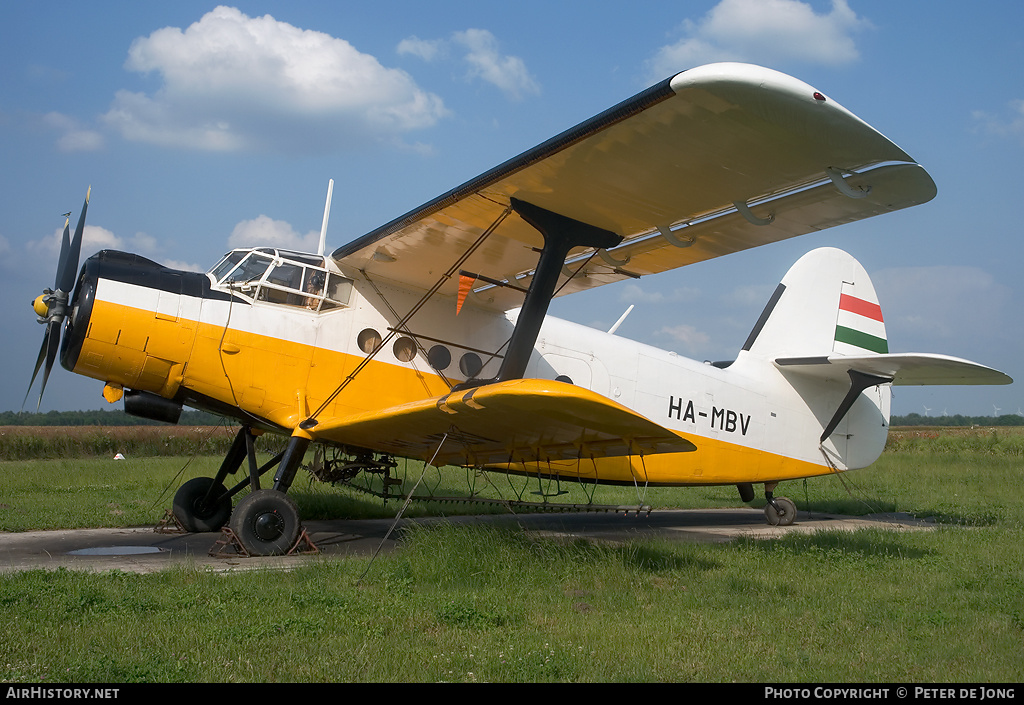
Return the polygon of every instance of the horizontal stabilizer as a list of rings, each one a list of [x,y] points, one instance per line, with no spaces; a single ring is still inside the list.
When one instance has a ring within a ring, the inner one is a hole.
[[[856,356],[834,355],[815,357],[795,357],[779,358],[774,361],[776,366],[783,371],[845,382],[849,380],[849,371],[892,379],[892,385],[1002,385],[1012,383],[1012,378],[997,370],[966,360],[945,355],[918,353],[899,353]]]
[[[689,451],[697,449],[690,441],[601,395],[573,385],[548,380],[520,379],[454,392],[444,396],[338,419],[323,420],[311,431],[316,439],[431,461],[438,466],[449,464],[480,466],[514,462],[548,461]]]

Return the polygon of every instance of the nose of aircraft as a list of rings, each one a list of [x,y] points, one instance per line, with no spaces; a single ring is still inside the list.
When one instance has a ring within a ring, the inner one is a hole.
[[[42,367],[43,374],[37,406],[38,411],[48,378],[59,348],[61,329],[69,310],[69,299],[77,274],[85,222],[91,191],[91,186],[87,193],[73,239],[70,235],[69,226],[70,220],[66,219],[58,265],[53,289],[45,289],[43,294],[34,300],[33,307],[40,323],[46,326],[43,340],[30,381],[23,405],[27,400],[36,377]]]
[[[49,306],[46,300],[47,295],[43,294],[34,299],[33,304],[32,302],[33,309],[39,318],[45,319],[48,315],[49,311]]]

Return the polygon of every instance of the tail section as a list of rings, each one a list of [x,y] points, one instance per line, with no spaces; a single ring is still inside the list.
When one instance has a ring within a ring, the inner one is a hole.
[[[884,321],[876,292],[864,268],[846,252],[833,248],[821,248],[808,253],[795,263],[783,279],[744,346],[752,355],[770,359],[781,357],[821,357],[835,354],[842,355],[883,354],[888,352]]]
[[[873,286],[864,268],[850,255],[835,248],[822,248],[808,253],[795,263],[780,283],[743,347],[749,357],[770,364],[781,373],[780,408],[802,428],[801,439],[795,443],[806,458],[824,453],[829,464],[843,470],[871,465],[882,451],[887,434],[891,385],[1007,384],[1013,381],[1005,374],[969,361],[937,354],[890,353],[882,311]],[[791,437],[786,441],[792,449],[795,440]]]

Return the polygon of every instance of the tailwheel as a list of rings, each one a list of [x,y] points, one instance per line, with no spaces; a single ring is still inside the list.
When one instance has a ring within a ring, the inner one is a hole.
[[[240,501],[231,516],[230,527],[246,551],[252,556],[270,556],[286,554],[297,542],[300,530],[300,520],[297,506],[294,501],[283,492],[272,489],[260,489],[252,492]]]
[[[793,524],[797,515],[797,509],[795,503],[787,497],[771,497],[769,493],[768,502],[765,506],[764,511],[768,523],[773,526],[789,526]]]
[[[224,485],[211,478],[199,477],[190,480],[182,485],[176,493],[173,502],[173,515],[185,530],[191,532],[217,532],[227,523],[232,511],[231,499]]]

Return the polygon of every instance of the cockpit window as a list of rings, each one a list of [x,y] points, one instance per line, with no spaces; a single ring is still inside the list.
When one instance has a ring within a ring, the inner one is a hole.
[[[325,297],[320,308],[321,311],[337,308],[349,305],[353,282],[349,279],[334,273],[325,273],[326,277],[326,285],[323,290]]]
[[[227,255],[210,273],[218,283],[260,301],[303,308],[313,311],[325,311],[347,306],[351,297],[352,281],[336,273],[328,271],[324,257],[263,248],[255,250],[237,250]]]
[[[236,266],[247,252],[235,250],[227,254],[217,266],[213,268],[210,272],[215,282],[220,282],[222,278]]]
[[[223,282],[247,284],[253,284],[259,281],[270,266],[273,260],[266,256],[253,252],[223,280]]]

